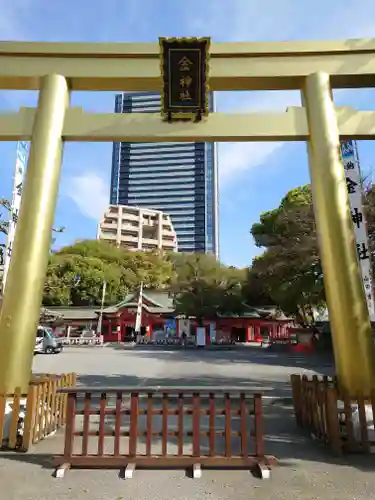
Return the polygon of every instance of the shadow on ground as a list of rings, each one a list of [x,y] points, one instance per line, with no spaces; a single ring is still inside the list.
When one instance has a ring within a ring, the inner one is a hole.
[[[267,366],[272,366],[287,367],[299,369],[312,370],[323,375],[332,375],[334,372],[334,362],[332,354],[328,353],[309,354],[289,352],[288,347],[275,345],[271,348],[262,348],[258,346],[244,346],[238,345],[231,347],[218,347],[210,346],[206,348],[200,348],[176,346],[138,345],[134,347],[128,347],[121,344],[113,344],[106,347],[110,349],[123,350],[132,349],[136,351],[138,356],[146,358],[154,358],[157,353],[158,359],[170,360],[170,352],[173,352],[174,360],[180,360],[184,362],[209,361],[232,363],[259,364]]]

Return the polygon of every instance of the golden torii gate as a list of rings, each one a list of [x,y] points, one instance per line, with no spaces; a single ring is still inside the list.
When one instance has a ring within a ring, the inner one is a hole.
[[[0,89],[39,90],[38,108],[21,108],[17,113],[0,113],[0,141],[31,141],[31,146],[18,224],[0,317],[0,394],[11,393],[18,385],[25,393],[30,379],[36,328],[38,321],[60,175],[63,143],[67,141],[128,141],[132,142],[191,141],[307,141],[315,213],[339,382],[353,394],[359,391],[367,392],[374,387],[375,361],[370,322],[358,264],[344,172],[341,161],[339,139],[373,139],[375,135],[375,112],[333,107],[332,88],[375,87],[375,38],[333,42],[229,43],[212,44],[210,54],[210,89],[214,91],[253,90],[302,90],[304,107],[289,108],[285,113],[262,113],[240,114],[213,113],[201,123],[182,122],[171,124],[163,122],[158,114],[96,114],[69,107],[70,91],[156,91],[162,89],[158,43],[0,43]]]

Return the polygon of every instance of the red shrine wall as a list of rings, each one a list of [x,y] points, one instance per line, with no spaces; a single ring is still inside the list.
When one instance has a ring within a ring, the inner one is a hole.
[[[221,340],[226,341],[235,340],[239,342],[244,342],[259,341],[262,337],[285,338],[288,336],[288,329],[291,325],[291,321],[283,321],[247,318],[220,318],[215,321],[205,321],[204,325],[206,329],[206,337],[207,343],[213,340],[219,341]],[[124,341],[126,336],[130,336],[130,330],[135,328],[136,311],[124,310],[113,317],[104,317],[102,324],[102,332],[105,342],[111,342]],[[164,330],[167,318],[159,315],[153,315],[144,311],[142,315],[142,326],[145,327],[145,335],[152,339],[155,331]],[[188,336],[196,334],[197,322],[193,319],[188,320],[180,319],[176,319],[176,336],[180,337],[184,331]]]

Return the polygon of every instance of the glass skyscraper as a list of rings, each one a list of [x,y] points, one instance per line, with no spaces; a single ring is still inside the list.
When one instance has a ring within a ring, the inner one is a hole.
[[[170,215],[177,236],[178,250],[182,252],[200,252],[211,253],[219,258],[218,209],[218,188],[217,155],[215,143],[122,143],[113,143],[113,149],[110,204],[133,205],[161,210]],[[115,95],[115,113],[160,113],[160,93],[134,92]],[[214,110],[213,94],[210,94],[210,111]]]

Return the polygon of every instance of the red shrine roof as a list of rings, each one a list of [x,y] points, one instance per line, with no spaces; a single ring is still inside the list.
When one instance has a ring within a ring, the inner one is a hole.
[[[270,320],[287,321],[291,319],[286,316],[277,306],[273,306],[253,307],[243,303],[244,309],[241,314],[231,313],[222,314],[218,313],[217,316],[218,318],[227,319],[237,318],[252,319],[263,319]]]
[[[166,291],[160,290],[150,290],[146,289],[143,293],[142,305],[144,310],[150,314],[167,315],[173,316],[175,311],[174,301],[172,296]],[[99,306],[92,307],[88,306],[53,306],[51,309],[43,308],[41,313],[48,313],[51,317],[60,318],[64,320],[81,320],[94,321],[98,319],[100,312]],[[289,320],[277,306],[270,306],[254,307],[244,304],[244,310],[240,315],[235,313],[217,314],[217,319],[257,319],[286,321]],[[138,305],[139,291],[135,291],[126,295],[122,301],[115,305],[105,307],[102,312],[106,315],[114,315],[119,313],[124,309],[128,309],[135,310]]]
[[[173,314],[175,310],[174,302],[172,297],[168,293],[164,291],[147,290],[143,292],[142,303],[143,309],[152,314]],[[113,306],[106,307],[103,311],[104,314],[114,314],[125,308],[137,308],[138,304],[139,292],[137,291],[127,295],[121,302]]]

